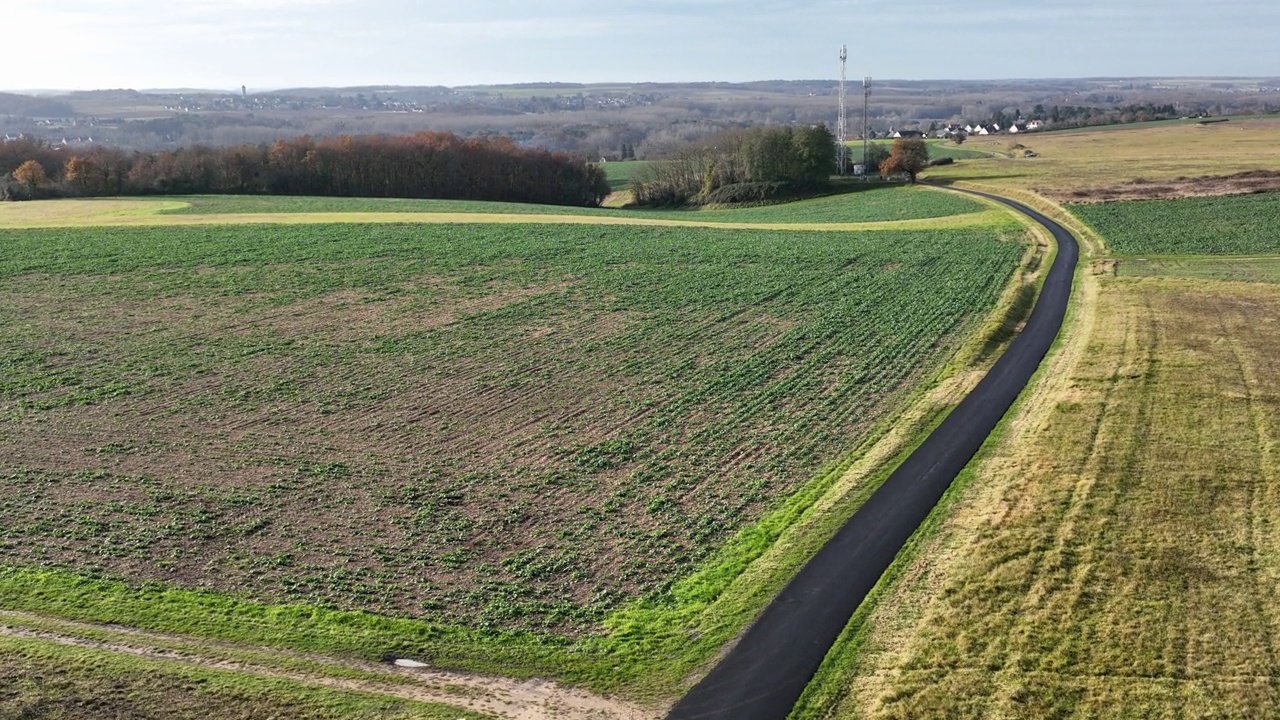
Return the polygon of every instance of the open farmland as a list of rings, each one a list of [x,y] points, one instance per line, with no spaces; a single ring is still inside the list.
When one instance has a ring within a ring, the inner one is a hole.
[[[984,319],[1025,251],[1021,227],[1006,222],[985,229],[840,233],[554,225],[361,225],[60,229],[0,233],[0,319],[4,386],[0,399],[0,477],[11,490],[0,504],[0,586],[6,605],[183,631],[259,639],[253,626],[193,629],[225,593],[258,601],[369,611],[427,622],[390,640],[381,628],[340,648],[373,653],[444,625],[468,634],[515,630],[585,638],[638,598],[660,599],[720,546],[847,453]],[[210,593],[207,599],[90,583],[18,569],[26,565],[136,584],[148,580]],[[488,652],[491,672],[525,651],[512,639],[504,652]],[[477,666],[454,639],[452,663]],[[584,672],[556,656],[562,674]]]
[[[626,210],[468,201],[341,198],[300,198],[269,196],[205,196],[175,199],[191,203],[189,207],[171,212],[179,214],[211,214],[311,212],[403,212],[444,213],[559,214],[599,217],[639,217],[655,219],[734,223],[837,223],[876,222],[938,218],[981,211],[984,206],[961,195],[875,185],[868,188],[803,201],[756,207],[709,210]]]
[[[936,515],[934,525],[898,568],[878,601],[851,626],[823,681],[812,687],[802,717],[946,718],[971,717],[1274,717],[1278,711],[1275,627],[1280,620],[1275,447],[1280,407],[1272,390],[1280,380],[1275,328],[1280,321],[1280,290],[1273,285],[1178,280],[1105,278],[1076,330],[1079,334],[1035,396]]]
[[[1262,118],[1205,127],[1179,124],[1018,137],[1042,158],[973,160],[930,170],[931,177],[1010,194],[1077,228],[1093,256],[1078,277],[1069,323],[1038,379],[957,481],[851,621],[792,717],[799,718],[1118,717],[1273,717],[1277,715],[1275,629],[1279,620],[1274,451],[1277,429],[1275,324],[1280,321],[1280,259],[1274,231],[1280,193],[1238,194],[1273,177],[1280,121]],[[1142,195],[1183,199],[1089,203],[1097,198]],[[1059,206],[1026,190],[1075,204]]]
[[[1280,191],[1260,194],[1070,205],[1066,207],[1106,238],[1109,249],[1117,255],[1242,255],[1280,252]]]
[[[1005,151],[1010,143],[1021,143],[1041,155],[1035,158],[1000,158],[961,160],[957,164],[928,169],[930,180],[981,183],[992,187],[1031,190],[1064,202],[1085,202],[1091,197],[1095,188],[1140,180],[1160,182],[1205,176],[1223,176],[1258,170],[1276,170],[1276,148],[1280,143],[1280,117],[1268,116],[1253,118],[1246,117],[1204,127],[1188,124],[1169,123],[1142,127],[1118,126],[1108,131],[1086,130],[1067,132],[1031,133],[1014,137],[970,137],[963,149]]]
[[[981,227],[1008,221],[1004,213],[962,196],[915,188],[872,186],[866,189],[792,203],[730,210],[625,210],[467,201],[247,196],[204,196],[158,199],[89,199],[0,204],[0,228],[211,225],[226,224],[413,223],[557,223],[662,226],[720,226],[738,228],[853,230],[951,226]]]
[[[992,158],[990,157],[1002,155],[1001,152],[991,149],[979,149],[967,146],[958,145],[948,140],[926,140],[930,159],[949,158],[956,160]]]
[[[627,189],[635,172],[647,165],[649,161],[631,160],[632,161],[609,162],[602,165],[610,187],[614,192]]]
[[[978,159],[995,157],[1004,154],[994,149],[978,149],[967,145],[961,146],[949,140],[942,140],[929,138],[925,140],[930,159],[951,158],[956,160],[965,159]],[[860,163],[862,159],[863,143],[859,141],[848,141],[849,155],[852,162]],[[894,140],[872,140],[872,145],[878,145],[887,151],[891,150]]]

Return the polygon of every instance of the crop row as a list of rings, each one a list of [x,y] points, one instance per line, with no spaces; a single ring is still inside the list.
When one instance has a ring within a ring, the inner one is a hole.
[[[1275,229],[1280,222],[1280,192],[1258,194],[1072,205],[1068,208],[1102,235],[1111,250],[1120,255],[1216,255],[1280,253],[1280,236]]]
[[[0,353],[0,558],[0,564],[38,563],[231,592],[266,599],[416,615],[479,627],[572,630],[590,627],[627,598],[658,594],[692,571],[723,541],[848,450],[993,302],[1024,248],[989,231],[835,233],[567,226],[271,226],[267,227],[46,231],[0,235]]]

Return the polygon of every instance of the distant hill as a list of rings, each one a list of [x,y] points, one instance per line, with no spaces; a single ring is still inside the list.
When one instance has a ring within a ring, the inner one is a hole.
[[[60,118],[73,116],[77,114],[70,104],[59,100],[8,93],[0,93],[0,115],[42,118]]]
[[[451,93],[452,89],[442,86],[395,86],[387,85],[383,86],[318,87],[308,88],[291,88],[275,90],[268,93],[256,93],[290,97],[310,97],[334,95],[343,96],[355,96],[359,94],[370,95],[386,95],[399,96],[407,94],[412,95],[435,95]]]

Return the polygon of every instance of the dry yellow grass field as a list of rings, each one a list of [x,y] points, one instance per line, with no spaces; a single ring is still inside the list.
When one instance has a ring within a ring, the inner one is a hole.
[[[73,199],[0,204],[0,229],[18,229],[76,227],[269,225],[356,224],[443,224],[466,223],[497,224],[618,225],[656,227],[702,227],[716,229],[799,230],[854,232],[859,231],[929,229],[978,227],[1009,224],[1007,211],[994,209],[936,218],[866,222],[801,223],[797,222],[712,222],[652,217],[628,217],[570,214],[501,214],[477,212],[271,212],[248,213],[166,214],[190,206],[187,202],[169,200],[109,199],[77,200]]]
[[[994,138],[971,138],[965,148],[1003,150],[1011,143],[1021,143],[1040,155],[1034,158],[997,158],[962,161],[930,170],[930,180],[976,181],[999,186],[1030,189],[1058,197],[1068,197],[1072,190],[1124,182],[1140,178],[1155,180],[1229,174],[1261,169],[1280,170],[1280,118],[1270,116],[1201,126],[1191,123],[1089,131],[1044,133]]]
[[[1058,379],[1051,379],[983,464],[937,531],[867,617],[847,663],[844,687],[810,706],[811,714],[840,718],[1205,717],[1276,717],[1280,712],[1280,602],[1280,486],[1275,475],[1280,373],[1280,286],[1188,280],[1106,278],[1093,305],[1076,317],[1080,343]]]

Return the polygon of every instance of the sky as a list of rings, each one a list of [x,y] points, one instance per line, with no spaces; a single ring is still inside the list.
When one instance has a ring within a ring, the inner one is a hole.
[[[134,88],[276,89],[307,86],[496,84],[538,82],[734,81],[838,77],[838,46],[850,45],[849,75],[901,79],[975,79],[1103,77],[1280,76],[1280,2],[1267,0],[423,0],[1,0],[0,20],[6,28],[33,30],[4,33],[8,62],[0,87],[8,90]]]

